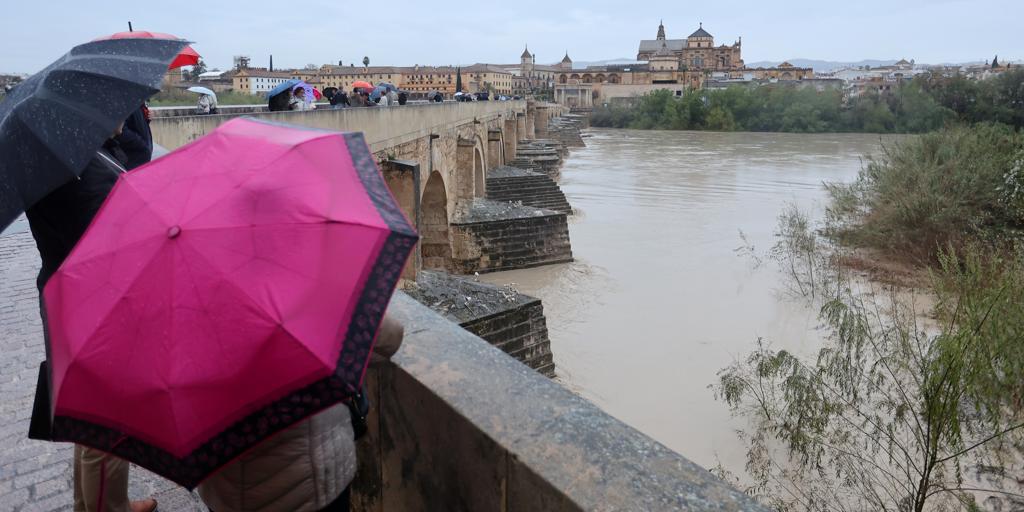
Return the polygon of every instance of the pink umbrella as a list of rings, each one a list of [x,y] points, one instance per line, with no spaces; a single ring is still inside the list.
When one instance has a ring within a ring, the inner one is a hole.
[[[336,133],[236,118],[196,142],[123,176],[78,245],[46,286],[54,439],[89,445],[128,459],[189,488],[266,437],[350,396],[360,385],[382,316],[417,236],[387,187],[361,134]]]

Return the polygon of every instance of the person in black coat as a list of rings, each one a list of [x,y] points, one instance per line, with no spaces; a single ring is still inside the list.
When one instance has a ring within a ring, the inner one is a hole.
[[[115,139],[126,156],[125,166],[129,171],[152,160],[153,144],[152,133],[149,124],[148,106],[144,105],[139,109],[132,113],[125,121],[121,134]]]
[[[96,152],[79,177],[53,191],[25,211],[42,261],[37,280],[40,298],[40,311],[46,336],[46,318],[43,289],[83,235],[125,169],[127,158],[116,141],[123,134],[121,126]],[[155,500],[130,501],[128,497],[128,482],[129,462],[97,450],[78,445],[75,449],[73,470],[75,510],[93,510],[97,503],[102,503],[103,510],[129,510],[133,512],[152,512],[158,507]],[[29,430],[29,438],[50,440],[50,395],[48,371],[44,363],[41,367]]]

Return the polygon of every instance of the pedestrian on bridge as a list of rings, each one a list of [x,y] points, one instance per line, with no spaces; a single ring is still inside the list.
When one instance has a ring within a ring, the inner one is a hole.
[[[125,169],[115,138],[121,133],[125,118],[138,111],[146,99],[157,92],[169,65],[187,45],[181,40],[128,38],[90,42],[73,48],[69,53],[20,85],[0,106],[0,204],[0,230],[25,210],[42,262],[37,282],[40,289],[40,314],[43,320],[48,360],[41,365],[29,432],[30,438],[79,442],[78,439],[58,437],[50,385],[51,332],[42,292],[78,242]],[[131,502],[128,497],[129,462],[81,443],[75,447],[73,469],[73,505],[75,512],[153,512],[158,504],[153,499]],[[81,391],[99,394],[102,401],[105,397],[100,389],[88,388]],[[132,413],[145,417],[144,409]],[[58,103],[50,98],[63,98]]]

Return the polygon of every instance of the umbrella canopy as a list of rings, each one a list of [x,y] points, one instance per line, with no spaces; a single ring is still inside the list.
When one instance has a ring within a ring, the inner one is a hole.
[[[199,94],[203,94],[212,96],[216,99],[216,93],[210,89],[205,87],[199,86],[192,86],[187,89],[188,91],[193,92]]]
[[[359,388],[385,308],[418,237],[390,192],[362,135],[301,128],[243,118],[230,121],[196,142],[122,176],[85,235],[44,290],[49,330],[53,439],[89,445],[132,461],[189,488],[223,465],[275,433],[345,399]]]
[[[364,81],[357,81],[352,84],[353,90],[358,89],[365,89],[369,91],[375,87],[371,83]]]
[[[383,94],[387,94],[389,89],[386,86],[379,85],[373,89],[369,96],[375,101]]]
[[[290,93],[294,87],[302,82],[301,80],[297,79],[290,79],[283,82],[267,93],[267,97],[271,98],[281,93],[286,91]]]
[[[130,39],[145,38],[175,40],[182,40],[174,35],[156,32],[144,31],[129,31],[127,32],[121,32],[102,37],[96,39],[95,41],[111,39]],[[186,66],[198,64],[201,56],[190,46],[185,46],[171,62],[168,66],[168,70]]]
[[[394,84],[387,82],[381,82],[377,84],[378,89],[379,88],[383,88],[388,91],[398,91],[398,89]]]
[[[303,99],[306,104],[311,103],[314,99],[315,94],[314,89],[311,85],[301,80],[299,83],[292,87],[292,92],[298,89],[302,89],[304,93]]]
[[[77,177],[100,146],[128,116],[159,89],[168,65],[187,43],[177,40],[151,39],[120,39],[90,42],[73,48],[70,52],[14,88],[0,104],[0,230],[7,226],[24,210],[55,189]]]
[[[317,88],[313,87],[312,89],[313,97],[316,100],[320,100],[323,96],[323,95]]]

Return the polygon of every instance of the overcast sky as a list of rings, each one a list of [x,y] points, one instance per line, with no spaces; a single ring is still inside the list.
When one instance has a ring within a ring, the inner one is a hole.
[[[310,0],[265,2],[191,1],[132,2],[87,0],[4,0],[0,25],[0,72],[35,72],[76,44],[113,32],[125,30],[130,19],[135,28],[172,33],[192,41],[211,67],[230,68],[232,55],[251,55],[254,65],[266,66],[269,53],[274,55],[275,67],[301,67],[309,63],[350,62],[369,56],[372,65],[516,63],[526,42],[541,64],[558,62],[566,50],[575,61],[635,58],[639,39],[654,39],[659,19],[664,19],[669,38],[684,38],[702,22],[720,45],[743,37],[743,59],[748,62],[805,58],[844,61],[911,58],[923,63],[958,62],[990,59],[997,53],[1003,59],[1024,59],[1024,0],[861,0],[856,2],[810,1],[717,0],[713,2],[645,1],[520,0],[479,2],[409,1],[367,2]]]

